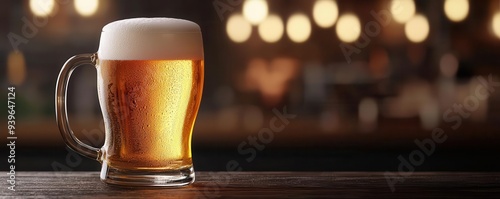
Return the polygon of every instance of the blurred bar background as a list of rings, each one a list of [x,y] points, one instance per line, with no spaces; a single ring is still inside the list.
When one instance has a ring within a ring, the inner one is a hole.
[[[500,83],[500,0],[473,1],[463,0],[374,0],[203,0],[138,1],[64,0],[24,0],[20,1],[1,1],[0,6],[0,54],[1,87],[7,92],[8,85],[16,86],[17,166],[19,170],[99,170],[98,162],[75,156],[65,148],[55,121],[54,94],[56,78],[63,63],[72,55],[95,52],[98,48],[100,31],[105,24],[120,19],[138,17],[170,17],[187,19],[200,24],[204,35],[206,75],[203,99],[193,136],[193,156],[197,170],[226,170],[227,162],[236,161],[245,170],[349,170],[382,171],[398,169],[400,155],[407,159],[413,150],[421,150],[414,140],[430,140],[437,127],[448,137],[444,143],[435,143],[435,149],[416,170],[483,171],[499,171],[500,109]],[[99,147],[104,138],[102,118],[97,97],[95,68],[81,66],[74,74],[70,84],[68,103],[72,128],[81,139]],[[272,125],[273,117],[284,111],[297,116],[284,125],[282,130],[266,134],[262,133]],[[0,118],[8,118],[6,105],[0,107]],[[5,121],[0,128],[6,129]]]

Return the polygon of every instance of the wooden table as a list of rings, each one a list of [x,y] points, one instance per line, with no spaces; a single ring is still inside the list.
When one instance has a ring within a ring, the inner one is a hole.
[[[398,180],[405,180],[394,186],[394,193],[389,187],[383,172],[196,172],[196,181],[193,185],[182,188],[156,189],[133,189],[108,186],[100,181],[98,172],[18,172],[16,177],[17,183],[15,192],[8,190],[4,181],[0,196],[7,196],[23,198],[29,197],[66,198],[198,198],[368,198],[484,198],[500,198],[500,173],[470,173],[436,172],[414,173]]]

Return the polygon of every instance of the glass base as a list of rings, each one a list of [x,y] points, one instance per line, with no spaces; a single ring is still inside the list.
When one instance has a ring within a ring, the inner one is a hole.
[[[106,183],[111,185],[115,185],[133,187],[177,187],[186,186],[193,183],[195,179],[194,171],[192,166],[187,167],[177,170],[172,170],[157,172],[159,171],[135,171],[123,170],[115,169],[110,167],[105,163],[103,163],[100,175],[101,180]]]

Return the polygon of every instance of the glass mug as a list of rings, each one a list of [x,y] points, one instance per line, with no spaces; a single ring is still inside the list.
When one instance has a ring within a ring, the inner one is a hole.
[[[194,182],[195,176],[192,163],[191,148],[192,131],[201,101],[204,77],[204,64],[202,34],[197,24],[186,20],[167,18],[133,18],[113,22],[103,27],[98,53],[77,55],[71,58],[63,65],[57,81],[56,90],[56,117],[62,137],[69,148],[87,157],[95,159],[102,163],[100,179],[109,184],[129,186],[162,186],[171,187],[188,185]],[[82,65],[93,64],[97,71],[97,90],[105,126],[105,142],[101,149],[82,143],[73,133],[68,122],[66,102],[67,86],[73,70]]]

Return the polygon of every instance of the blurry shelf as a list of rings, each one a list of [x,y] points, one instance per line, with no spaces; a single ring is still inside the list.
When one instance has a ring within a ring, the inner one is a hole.
[[[431,138],[432,130],[421,130],[418,119],[393,119],[380,121],[376,130],[372,132],[361,132],[357,130],[357,126],[347,122],[342,122],[340,127],[334,132],[325,132],[321,130],[318,120],[311,118],[297,118],[285,127],[283,131],[273,133],[274,137],[269,144],[273,146],[294,147],[320,146],[333,147],[380,147],[384,148],[397,147],[415,147],[414,140]],[[439,147],[462,147],[485,148],[497,148],[500,141],[500,134],[495,124],[487,123],[465,123],[456,131],[443,124],[442,129],[449,138]],[[268,124],[254,131],[238,129],[230,130],[221,130],[214,119],[205,118],[197,120],[193,136],[193,145],[220,146],[236,146],[252,137],[258,137],[259,129],[268,128]],[[32,121],[19,120],[17,126],[18,146],[51,146],[64,144],[60,135],[56,122],[51,118]],[[73,119],[71,124],[76,135],[85,142],[85,133],[94,140],[103,138],[103,130],[99,129],[100,120],[93,120],[78,121]]]

